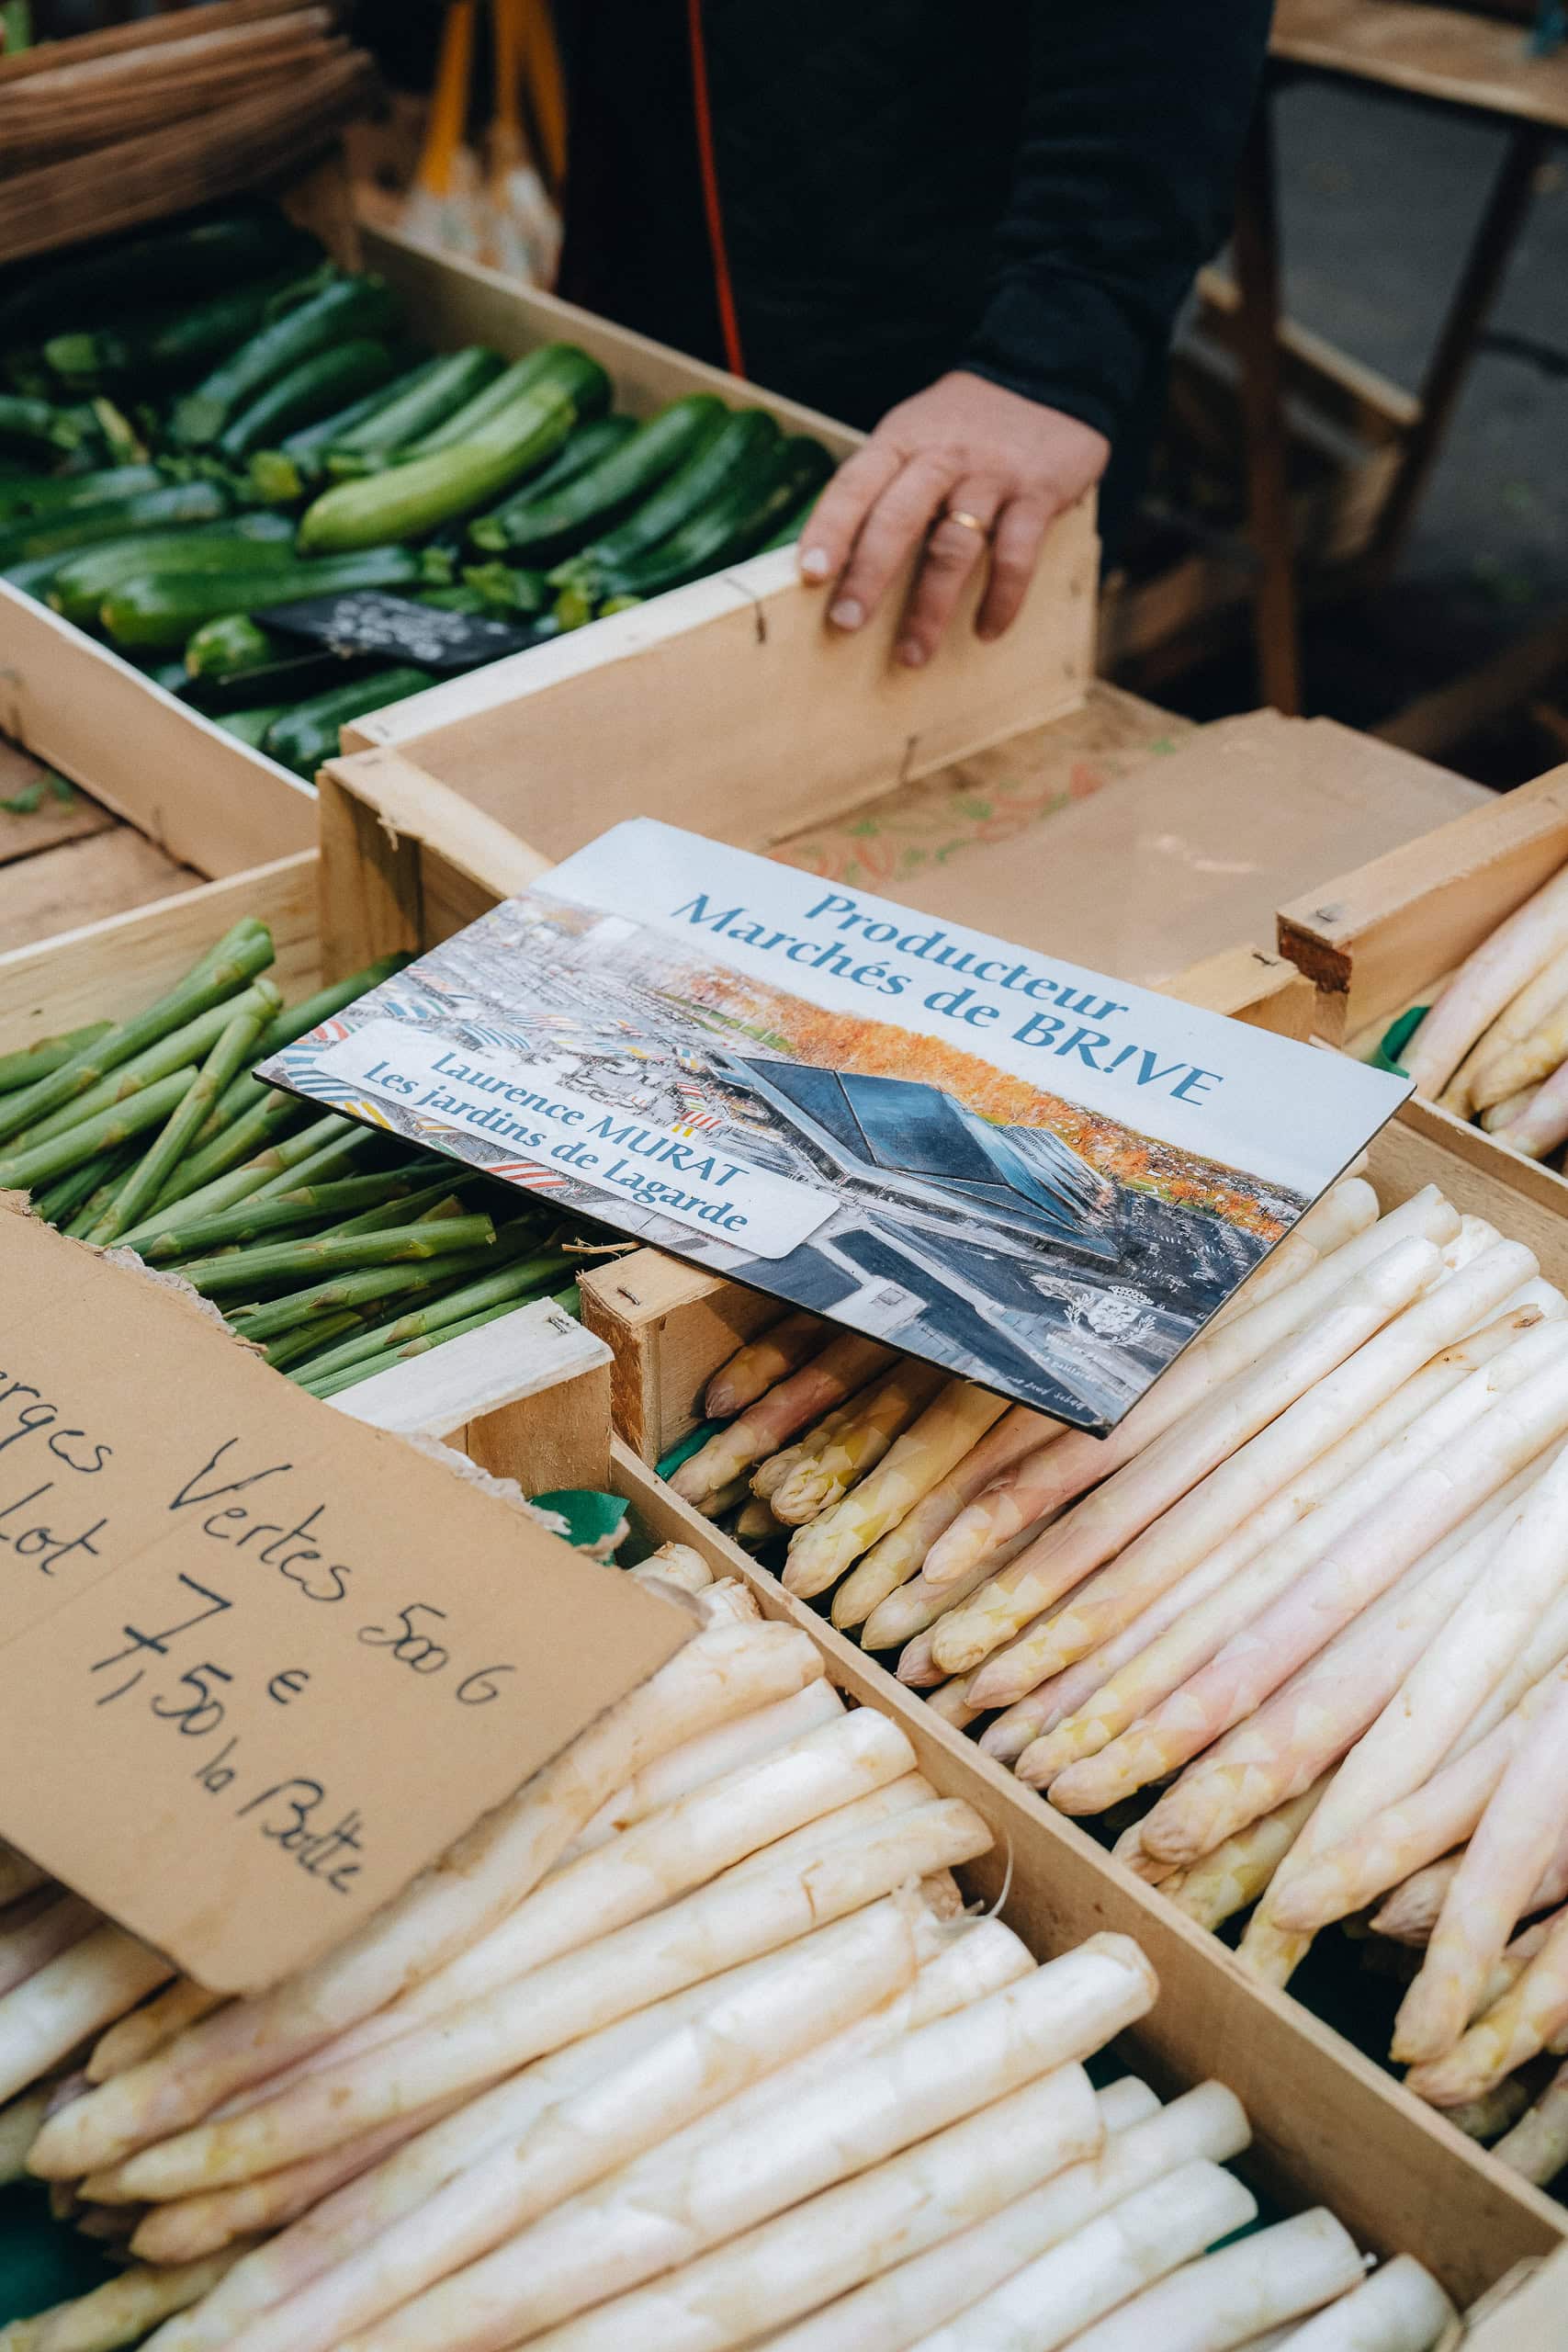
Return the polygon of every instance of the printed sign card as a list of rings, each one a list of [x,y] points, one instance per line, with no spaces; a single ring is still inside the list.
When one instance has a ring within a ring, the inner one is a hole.
[[[0,1834],[211,1987],[237,1991],[274,1981],[350,1932],[571,1737],[691,1637],[689,1616],[643,1587],[572,1552],[513,1508],[401,1442],[302,1396],[181,1293],[0,1209],[0,1293],[6,1306],[0,1375],[0,1715],[7,1733]]]
[[[269,1080],[458,1158],[506,1181],[1089,1430],[1110,1430],[1393,1114],[1410,1088],[1394,1077],[666,825],[623,823],[264,1066]]]

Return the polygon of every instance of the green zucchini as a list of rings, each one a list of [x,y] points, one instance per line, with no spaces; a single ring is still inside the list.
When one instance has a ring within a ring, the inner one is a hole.
[[[487,609],[498,613],[512,613],[531,616],[543,611],[549,601],[547,581],[539,571],[506,565],[496,559],[484,565],[466,567],[461,575],[467,587],[479,594]]]
[[[478,430],[507,413],[519,397],[545,382],[558,379],[572,387],[579,416],[589,417],[602,413],[609,405],[610,389],[607,376],[573,345],[557,343],[542,345],[504,370],[502,374],[432,431],[399,449],[394,461],[400,466],[469,441]]]
[[[253,397],[302,360],[328,349],[348,336],[379,336],[397,321],[397,304],[389,288],[379,278],[338,277],[249,338],[175,405],[169,425],[174,439],[186,447],[210,447],[240,410]]]
[[[821,445],[805,435],[785,441],[762,471],[750,471],[733,484],[727,497],[715,500],[680,531],[605,579],[610,594],[648,597],[700,578],[755,550],[772,534],[784,515],[794,513],[833,473],[834,462]]]
[[[83,426],[48,401],[0,394],[0,446],[19,450],[33,450],[43,459],[57,451],[68,451],[76,447],[84,438]]]
[[[242,570],[288,563],[294,560],[294,528],[289,519],[270,513],[226,517],[178,532],[130,534],[68,558],[57,566],[47,599],[65,618],[82,624],[92,622],[108,592],[120,581],[148,571]]]
[[[340,729],[354,720],[433,686],[438,682],[431,673],[403,665],[384,670],[352,684],[332,689],[299,706],[274,723],[263,741],[265,752],[307,778],[312,778],[323,763],[338,753]]]
[[[95,470],[70,476],[32,477],[0,486],[0,531],[10,528],[25,516],[62,514],[75,508],[94,507],[121,502],[166,486],[171,476],[158,466],[145,463]]]
[[[189,676],[213,678],[235,676],[287,660],[290,646],[278,633],[268,631],[246,615],[228,611],[201,624],[187,639],[184,652],[184,669]]]
[[[337,435],[357,425],[427,378],[438,362],[429,359],[400,374],[392,381],[333,414],[291,432],[276,448],[259,448],[253,456],[248,469],[251,492],[275,504],[295,501],[322,478],[327,452],[334,446]]]
[[[140,526],[164,526],[183,522],[208,522],[228,514],[233,506],[231,494],[220,482],[206,480],[164,485],[129,500],[80,511],[23,518],[0,536],[0,566],[35,557],[56,554],[120,537]]]
[[[17,560],[0,570],[0,576],[11,585],[42,602],[47,602],[49,589],[62,564],[70,559],[64,554],[56,553]]]
[[[669,405],[616,449],[554,493],[538,499],[526,495],[510,501],[471,526],[470,537],[476,546],[539,561],[564,554],[617,520],[725,427],[726,410],[715,394],[692,394]]]
[[[400,399],[377,412],[370,419],[338,435],[329,446],[326,463],[332,475],[345,478],[377,469],[396,452],[431,432],[471,402],[502,375],[503,364],[498,353],[477,346],[442,356]]]
[[[606,415],[581,425],[571,433],[552,459],[529,479],[526,488],[529,499],[552,493],[629,441],[639,429],[635,419],[618,415]]]
[[[773,419],[761,411],[750,410],[724,416],[717,433],[711,435],[613,531],[598,538],[556,569],[551,583],[559,586],[581,585],[592,596],[604,593],[603,583],[618,580],[621,570],[726,497],[735,484],[771,464],[779,451],[780,433]]]
[[[43,355],[51,371],[70,387],[88,389],[107,383],[141,385],[193,377],[214,364],[293,303],[302,300],[317,281],[314,274],[275,277],[245,284],[211,297],[199,306],[153,311],[144,320],[87,332],[73,331],[51,338]]]
[[[279,376],[234,416],[215,444],[220,457],[235,465],[269,441],[338,409],[346,401],[381,388],[392,380],[397,369],[390,351],[383,342],[370,337],[350,337],[329,349],[307,357]]]
[[[186,683],[183,663],[178,662],[156,661],[137,664],[150,682],[172,693],[179,693]]]
[[[249,614],[277,605],[362,588],[392,588],[427,584],[427,571],[419,553],[400,546],[382,545],[338,561],[302,562],[249,573],[148,573],[121,582],[106,599],[99,617],[117,644],[152,647],[180,646],[204,621],[228,613]]]
[[[235,711],[216,718],[214,723],[252,748],[260,749],[270,728],[288,714],[287,705],[268,705],[259,707]]]
[[[272,203],[255,200],[208,219],[128,240],[123,238],[73,260],[51,254],[29,281],[0,301],[0,348],[37,342],[59,325],[136,311],[152,297],[183,300],[294,263],[299,265],[321,250]]]
[[[428,458],[331,489],[308,508],[300,523],[300,548],[314,551],[335,552],[422,535],[484,505],[545,459],[568,435],[579,413],[573,384],[558,373],[542,380],[468,441]],[[595,398],[604,372],[584,356],[580,361],[581,385],[587,397]]]

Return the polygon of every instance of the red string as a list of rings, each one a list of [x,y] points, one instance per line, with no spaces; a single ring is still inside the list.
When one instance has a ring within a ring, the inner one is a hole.
[[[746,374],[726,243],[716,173],[701,0],[687,0],[687,8],[698,155],[707,227],[715,275],[715,286],[727,364],[734,375]]]

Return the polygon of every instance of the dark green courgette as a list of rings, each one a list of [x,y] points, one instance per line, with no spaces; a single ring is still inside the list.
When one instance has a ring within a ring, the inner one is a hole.
[[[620,569],[607,582],[610,594],[646,598],[702,577],[758,549],[786,514],[794,513],[833,473],[834,461],[820,445],[804,435],[786,440],[764,473],[748,473],[732,490],[662,543]]]
[[[557,569],[552,585],[581,585],[591,596],[604,592],[604,582],[615,583],[623,569],[727,496],[737,484],[771,465],[778,454],[779,428],[764,412],[753,410],[725,415],[719,427],[650,496],[636,506],[620,528],[596,539]]]
[[[60,568],[70,558],[62,552],[20,560],[0,569],[0,577],[15,587],[42,602],[47,602],[50,589]]]
[[[274,503],[286,503],[299,498],[324,476],[326,457],[338,435],[359,424],[428,377],[439,361],[427,360],[400,373],[389,383],[334,413],[290,433],[276,448],[258,448],[251,458],[248,472],[252,492]]]
[[[45,359],[54,374],[72,387],[154,383],[195,376],[252,336],[271,319],[305,297],[316,282],[316,274],[254,281],[212,297],[198,306],[152,311],[145,320],[86,332],[72,331],[51,338],[45,347]]]
[[[0,301],[0,348],[37,342],[56,327],[137,311],[151,298],[190,297],[318,255],[321,250],[274,205],[258,199],[199,221],[108,244],[72,259],[51,254],[29,281]]]
[[[513,499],[472,526],[469,536],[477,547],[544,562],[568,552],[612,525],[726,427],[724,404],[712,394],[693,394],[671,404],[620,447],[552,495]]]
[[[206,620],[223,615],[255,613],[271,605],[371,587],[401,587],[426,583],[428,572],[419,553],[400,546],[381,546],[337,561],[305,562],[248,574],[151,573],[121,582],[106,599],[99,617],[116,643],[151,647],[180,646]]]
[[[437,358],[416,385],[366,421],[341,433],[328,447],[327,471],[346,479],[378,468],[389,456],[434,430],[473,401],[502,375],[503,364],[498,353],[478,346]]]
[[[115,504],[23,519],[0,536],[0,565],[87,547],[124,536],[137,526],[212,521],[231,512],[232,498],[221,483],[205,480],[164,486]]]
[[[347,685],[334,688],[304,703],[275,722],[265,737],[263,747],[267,754],[308,778],[338,752],[340,729],[349,722],[429,688],[438,682],[431,673],[404,666],[384,670]]]
[[[211,447],[244,404],[299,362],[351,336],[380,336],[397,322],[397,304],[389,288],[378,277],[337,277],[250,337],[175,404],[169,426],[175,440],[188,447]]]
[[[547,465],[528,480],[526,494],[530,500],[551,494],[631,440],[640,428],[634,418],[609,414],[579,426]]]
[[[611,394],[608,378],[574,345],[558,343],[542,345],[512,365],[482,390],[421,439],[406,445],[395,453],[397,465],[413,462],[470,440],[478,431],[508,412],[520,396],[550,380],[562,380],[573,389],[574,403],[581,417],[596,416],[607,409]]]
[[[294,560],[294,528],[288,518],[270,514],[231,515],[175,532],[146,531],[117,538],[64,560],[54,571],[47,599],[66,619],[86,624],[95,618],[107,594],[119,581],[149,571],[243,570],[289,563]]]
[[[573,378],[559,370],[541,381],[467,441],[428,458],[330,489],[309,508],[300,523],[300,548],[328,553],[420,536],[481,507],[543,461],[565,438],[578,416],[577,392],[594,400],[604,379],[595,363],[581,356]]]
[[[0,447],[19,450],[33,450],[44,461],[57,452],[73,450],[85,437],[83,426],[48,401],[0,394]]]
[[[96,507],[125,501],[167,485],[171,476],[156,465],[147,463],[91,470],[72,476],[36,476],[0,485],[0,530],[11,528],[25,516],[62,514],[74,508]]]
[[[466,586],[479,595],[486,608],[496,613],[510,613],[531,616],[543,611],[549,603],[548,585],[543,574],[534,570],[509,566],[495,559],[484,565],[465,567],[461,576]]]
[[[351,337],[299,363],[280,375],[234,416],[215,444],[220,457],[236,465],[264,445],[342,407],[344,402],[387,386],[397,371],[392,354],[385,343],[370,337]]]

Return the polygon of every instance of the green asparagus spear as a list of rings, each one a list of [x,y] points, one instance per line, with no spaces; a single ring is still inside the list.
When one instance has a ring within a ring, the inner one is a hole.
[[[260,1063],[299,1039],[348,1004],[404,967],[412,959],[404,953],[380,958],[361,971],[291,1006],[286,1006],[259,1039],[254,1058]],[[223,1094],[197,1142],[205,1144],[220,1128],[258,1101],[267,1091],[265,1082],[247,1076],[235,1080]]]
[[[255,1106],[217,1135],[206,1148],[196,1152],[168,1179],[154,1206],[158,1213],[184,1201],[231,1169],[251,1161],[260,1150],[304,1115],[299,1097],[270,1090]]]
[[[346,1179],[323,1184],[293,1186],[261,1204],[245,1201],[172,1227],[147,1242],[141,1252],[148,1263],[164,1264],[185,1258],[195,1258],[221,1246],[243,1245],[314,1221],[335,1223],[344,1214],[388,1204],[405,1213],[414,1188],[412,1174],[400,1172]]]
[[[376,1131],[331,1114],[276,1148],[280,1150],[298,1146],[308,1138],[315,1139],[309,1154],[299,1153],[280,1163],[283,1171],[269,1178],[254,1195],[256,1199],[271,1198],[291,1182],[320,1182],[330,1176],[352,1173],[355,1159],[375,1140]]]
[[[250,1161],[188,1194],[181,1194],[174,1204],[160,1209],[121,1238],[125,1246],[138,1248],[182,1219],[211,1214],[249,1197],[259,1197],[264,1187],[275,1192],[288,1183],[315,1181],[321,1171],[306,1164],[321,1155],[326,1129],[337,1136],[351,1124],[339,1118],[322,1119],[255,1154]]]
[[[255,983],[266,995],[256,1000],[252,989],[211,1008],[113,1069],[80,1095],[48,1116],[34,1123],[11,1140],[13,1150],[43,1142],[135,1093],[189,1060],[203,1060],[231,1019],[250,1004],[276,995],[268,983]]]
[[[268,1363],[280,1370],[299,1363],[321,1350],[331,1340],[350,1330],[363,1328],[363,1317],[354,1308],[344,1308],[309,1322],[268,1343],[264,1351]]]
[[[44,1183],[161,1123],[175,1108],[197,1076],[196,1065],[189,1065],[128,1100],[47,1141],[0,1161],[0,1189],[23,1189]]]
[[[311,1378],[336,1374],[367,1359],[385,1347],[417,1339],[493,1306],[514,1306],[547,1285],[559,1272],[562,1262],[559,1251],[533,1256],[452,1289],[444,1297],[400,1317],[378,1329],[351,1336],[307,1368]],[[507,1246],[504,1233],[498,1242],[498,1250]]]
[[[107,1247],[150,1209],[166,1181],[173,1175],[216,1101],[250,1056],[258,1035],[282,1002],[277,989],[262,979],[253,985],[223,1027],[190,1090],[118,1193],[113,1204],[88,1238]]]
[[[443,1344],[517,1311],[514,1302],[503,1302],[416,1338],[334,1374],[311,1376],[309,1365],[303,1366],[294,1375],[299,1385],[313,1395],[324,1399]]]
[[[271,938],[261,927],[246,924],[228,934],[224,955],[209,954],[181,985],[142,1013],[113,1028],[31,1086],[12,1093],[0,1107],[0,1143],[5,1143],[86,1091],[107,1073],[241,989],[273,958]]]
[[[41,1040],[29,1048],[0,1057],[0,1093],[34,1084],[39,1079],[49,1075],[78,1053],[107,1034],[112,1024],[104,1021]]]
[[[307,1320],[344,1306],[356,1306],[401,1294],[425,1292],[446,1283],[453,1275],[479,1270],[490,1252],[482,1249],[450,1259],[371,1268],[310,1285],[259,1306],[231,1310],[229,1318],[243,1337],[266,1341]]]
[[[94,1159],[67,1173],[33,1198],[31,1204],[34,1214],[46,1222],[61,1227],[70,1219],[106,1178],[106,1161]]]
[[[191,1262],[182,1268],[183,1278],[206,1296],[239,1294],[249,1299],[264,1285],[346,1268],[429,1260],[493,1243],[495,1233],[491,1218],[481,1215],[427,1224],[401,1226],[378,1234],[332,1235],[249,1249]]]

